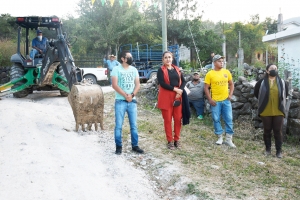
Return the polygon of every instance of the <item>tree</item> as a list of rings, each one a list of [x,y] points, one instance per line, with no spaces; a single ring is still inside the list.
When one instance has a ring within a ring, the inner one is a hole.
[[[262,23],[265,31],[266,31],[267,34],[272,34],[277,33],[277,20],[275,19],[273,19],[269,17],[267,17]]]
[[[15,39],[17,38],[16,35],[17,26],[15,22],[16,18],[11,16],[10,14],[1,14],[0,19],[0,39],[4,40]]]
[[[137,42],[142,43],[153,40],[157,38],[155,33],[156,27],[146,21],[145,17],[140,13],[137,7],[132,5],[129,9],[128,3],[121,6],[117,1],[111,6],[108,0],[103,6],[101,1],[95,1],[92,7],[90,0],[82,0],[80,3],[80,16],[76,23],[74,23],[74,19],[69,19],[68,30],[72,32],[72,35],[77,35],[81,37],[79,44],[81,45],[80,49],[75,48],[77,52],[83,53],[83,49],[87,52],[106,54],[110,54],[112,52],[116,53],[120,45],[130,43],[135,43]],[[76,28],[69,27],[74,25]]]
[[[241,46],[244,50],[244,61],[247,63],[252,63],[254,56],[255,51],[261,51],[266,49],[266,45],[262,42],[262,38],[265,33],[264,31],[263,24],[259,23],[261,24],[254,25],[251,23],[244,24],[240,22],[235,22],[232,26],[232,28],[228,30],[225,31],[226,38],[227,52],[232,55],[235,55],[239,47],[239,30],[241,33]]]

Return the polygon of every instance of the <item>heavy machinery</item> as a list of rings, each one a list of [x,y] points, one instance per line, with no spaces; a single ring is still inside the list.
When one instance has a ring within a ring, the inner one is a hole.
[[[10,82],[0,86],[0,96],[2,96],[13,93],[13,97],[20,98],[24,97],[36,90],[59,90],[62,96],[68,96],[69,103],[71,104],[76,122],[76,130],[78,130],[80,124],[85,131],[85,124],[87,124],[90,130],[93,123],[96,130],[98,127],[97,123],[100,123],[102,130],[103,111],[104,102],[102,88],[98,85],[93,85],[83,82],[85,81],[79,82],[82,78],[82,72],[79,67],[76,67],[70,51],[68,38],[66,33],[63,33],[62,26],[62,21],[57,17],[45,17],[30,16],[26,17],[17,17],[15,22],[19,25],[18,30],[18,36],[17,53],[11,56],[11,62],[13,63],[10,74]],[[29,40],[30,31],[35,31],[41,28],[48,29],[50,35],[50,31],[55,31],[56,39],[48,39],[47,46],[46,54],[37,54],[33,59],[29,59],[29,47],[31,43]],[[25,41],[22,40],[22,29],[25,29]],[[21,52],[21,45],[24,41],[24,50]]]
[[[162,63],[162,57],[163,49],[162,44],[154,45],[150,46],[147,44],[139,44],[135,45],[129,44],[125,44],[120,47],[120,52],[125,51],[125,50],[131,52],[134,62],[135,66],[138,70],[140,79],[143,81],[143,80],[147,80],[156,77],[158,68],[161,67]],[[179,45],[170,45],[172,46],[168,46],[168,51],[172,52],[174,56],[173,64],[174,64],[179,67]]]

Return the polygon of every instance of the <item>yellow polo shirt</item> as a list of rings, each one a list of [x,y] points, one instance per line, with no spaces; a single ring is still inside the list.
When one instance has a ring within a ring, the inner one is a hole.
[[[228,87],[228,81],[232,80],[232,76],[229,70],[225,69],[222,69],[218,71],[212,70],[210,71],[206,74],[204,82],[209,85],[210,85],[211,89],[211,96],[213,100],[218,101],[222,101],[228,98],[229,94]]]

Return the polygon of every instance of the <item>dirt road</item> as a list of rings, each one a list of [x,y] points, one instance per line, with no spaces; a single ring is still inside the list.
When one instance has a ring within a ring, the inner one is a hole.
[[[59,199],[65,200],[104,199],[160,199],[154,192],[152,184],[144,172],[135,168],[130,162],[123,157],[114,154],[115,149],[113,135],[104,131],[100,132],[91,132],[78,134],[75,130],[75,123],[71,108],[66,97],[60,97],[58,92],[39,92],[22,99],[13,98],[12,95],[4,97],[0,101],[0,199],[12,200]],[[104,92],[111,91],[111,87],[103,87]]]

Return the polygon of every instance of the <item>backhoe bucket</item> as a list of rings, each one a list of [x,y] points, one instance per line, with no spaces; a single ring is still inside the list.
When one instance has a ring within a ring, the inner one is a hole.
[[[76,131],[78,131],[80,125],[83,132],[86,129],[91,130],[92,125],[94,124],[95,130],[98,131],[98,122],[103,131],[103,117],[104,101],[104,97],[103,92],[101,86],[95,84],[91,85],[87,83],[80,83],[80,84],[72,86],[71,91],[68,96],[68,100],[72,108],[76,123]],[[87,127],[85,126],[87,123]]]

